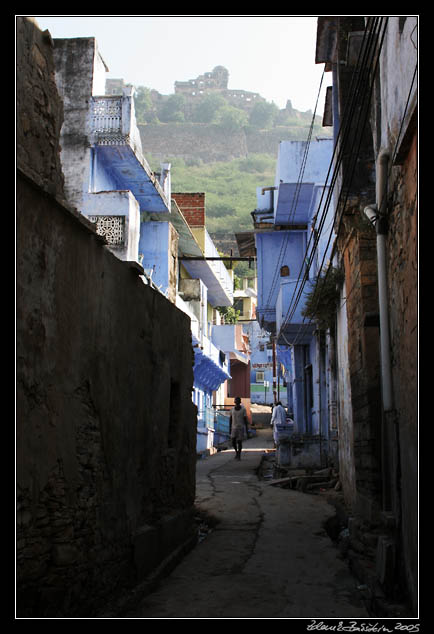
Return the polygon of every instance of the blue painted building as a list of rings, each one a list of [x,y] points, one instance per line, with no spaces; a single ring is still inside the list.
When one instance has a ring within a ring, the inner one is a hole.
[[[194,388],[192,397],[198,409],[197,450],[202,451],[212,446],[214,429],[213,406],[214,395],[230,377],[228,358],[211,340],[211,325],[220,319],[216,306],[227,306],[233,304],[233,280],[222,261],[206,260],[207,257],[217,257],[218,253],[205,227],[203,209],[203,224],[189,223],[176,201],[172,199],[170,164],[162,163],[160,173],[153,172],[142,153],[141,140],[134,113],[133,87],[119,83],[118,94],[105,94],[107,67],[99,52],[95,38],[55,39],[56,84],[64,103],[64,122],[61,133],[61,158],[67,201],[96,225],[97,233],[106,241],[108,249],[118,258],[131,262],[143,282],[164,295],[181,310],[190,316],[194,359]]]
[[[219,258],[218,252],[205,227],[205,195],[201,193],[174,193],[172,199],[172,213],[176,211],[177,215],[183,219],[184,227],[177,226],[180,238],[178,275],[176,305],[190,316],[194,356],[194,381],[193,400],[198,410],[197,445],[197,453],[209,452],[219,439],[216,429],[216,406],[224,401],[225,383],[231,379],[229,356],[213,337],[213,328],[221,323],[221,316],[216,307],[233,305],[233,272],[227,270],[222,260],[206,258]]]
[[[271,334],[269,339],[275,343],[275,362],[276,374],[273,378],[275,397],[277,401],[278,368],[282,372],[287,393],[286,404],[295,422],[295,431],[302,434],[328,436],[326,366],[327,362],[325,343],[320,332],[302,316],[306,296],[321,268],[327,265],[331,247],[322,237],[317,240],[319,221],[329,228],[334,216],[325,205],[328,189],[326,185],[333,152],[333,139],[315,139],[309,143],[282,141],[279,146],[274,187],[257,188],[257,207],[253,213],[257,259],[258,291],[257,319],[261,328]],[[320,235],[327,235],[327,230]]]

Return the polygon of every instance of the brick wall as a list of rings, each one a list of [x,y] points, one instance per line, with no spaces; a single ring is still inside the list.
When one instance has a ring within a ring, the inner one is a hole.
[[[348,318],[348,360],[351,389],[351,401],[353,428],[353,447],[355,482],[355,490],[350,488],[356,496],[349,501],[352,507],[368,519],[372,519],[381,508],[381,458],[380,454],[381,442],[381,414],[378,301],[376,250],[376,233],[364,220],[357,205],[353,213],[344,217],[339,237],[339,247],[343,257],[346,285],[346,307]]]
[[[399,467],[401,487],[400,495],[402,524],[402,540],[407,579],[413,604],[417,605],[418,569],[418,433],[418,242],[417,163],[418,156],[416,131],[407,156],[401,168],[395,170],[395,179],[391,184],[392,196],[388,237],[388,266],[389,296],[394,402],[399,432],[400,463]]]
[[[172,197],[176,202],[190,227],[205,227],[205,193],[172,193]]]

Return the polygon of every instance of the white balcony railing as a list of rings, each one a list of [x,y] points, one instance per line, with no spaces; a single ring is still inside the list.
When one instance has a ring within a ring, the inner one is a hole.
[[[95,135],[97,143],[102,144],[112,144],[125,143],[125,139],[122,135],[122,102],[123,98],[118,96],[106,96],[102,97],[93,97],[91,104],[91,132]]]
[[[106,95],[92,97],[90,107],[90,116],[91,132],[95,142],[99,145],[124,145],[129,144],[139,156],[140,163],[144,161],[142,154],[142,150],[140,134],[136,124],[133,95],[115,96]]]

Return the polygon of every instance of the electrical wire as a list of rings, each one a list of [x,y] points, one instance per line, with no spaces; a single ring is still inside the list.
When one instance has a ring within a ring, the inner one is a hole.
[[[328,193],[326,203],[324,206],[318,231],[314,238],[314,243],[310,257],[308,257],[309,246],[312,239],[311,235],[304,260],[308,259],[308,264],[305,268],[302,283],[297,295],[295,295],[300,278],[303,271],[303,264],[300,271],[290,304],[280,330],[281,331],[292,317],[300,300],[303,289],[307,280],[314,253],[318,246],[332,196],[334,187],[339,174],[339,168],[342,161],[351,130],[352,126],[355,108],[357,104],[360,91],[363,87],[363,75],[359,72],[361,68],[367,68],[368,72],[372,69],[372,59],[368,62],[368,57],[373,44],[376,40],[375,35],[377,29],[378,19],[376,18],[370,23],[368,22],[365,29],[364,36],[355,72],[353,74],[350,89],[350,93],[353,97],[347,104],[339,131],[322,196],[319,206],[321,208],[322,200],[327,186],[327,182],[334,160],[334,156],[339,146],[338,156],[334,166],[334,171],[331,184],[328,188]],[[339,136],[343,137],[339,145]],[[364,47],[365,40],[367,42]]]
[[[354,158],[352,167],[343,205],[343,209],[345,209],[351,185],[354,177],[355,167],[360,151],[363,136],[363,132],[368,119],[369,111],[373,88],[377,71],[382,47],[385,35],[387,29],[388,19],[386,19],[378,51],[375,66],[372,75],[372,81],[370,89],[367,93],[368,97],[364,114],[364,119],[363,124],[360,128],[356,125],[356,130],[360,129],[359,141],[356,153],[353,154]],[[322,278],[318,276],[313,293],[318,289],[321,283],[323,288],[330,270],[330,266]],[[312,321],[310,320],[299,332],[293,345],[295,345],[299,339],[305,332]],[[323,269],[324,262],[326,253],[331,240],[332,233],[330,233],[328,240],[327,245],[319,271]],[[335,233],[338,233],[344,213],[340,213],[338,227]],[[359,122],[362,115],[363,109],[362,107],[359,112]],[[317,294],[318,298],[314,310],[317,306],[319,301],[320,293]],[[339,201],[340,202],[341,195],[345,190],[344,186],[341,190]],[[336,208],[335,216],[337,215],[339,208],[339,203]],[[380,24],[379,35],[381,29],[382,23]]]
[[[406,103],[401,120],[400,130],[396,139],[395,146],[389,169],[389,177],[391,176],[391,172],[393,165],[394,159],[398,150],[400,138],[404,124],[411,96],[413,91],[413,87],[417,73],[417,64],[416,64],[408,94]],[[377,71],[382,46],[387,27],[387,21],[386,21],[380,43],[375,70],[373,74],[374,78]],[[366,125],[367,118],[369,111],[369,107],[374,83],[374,79],[373,79],[370,91],[369,92],[369,99],[366,111],[364,125]],[[310,319],[309,321],[297,335],[296,339],[292,345],[296,345],[300,335],[304,334],[307,328],[310,324],[312,320]],[[324,277],[317,280],[315,291],[321,280],[324,284],[330,269],[328,268]],[[343,215],[341,214],[336,232],[338,232],[342,221]],[[353,289],[353,286],[349,293],[348,292],[342,307],[346,302]],[[355,158],[357,158],[360,150],[361,140],[360,137],[359,147]],[[354,174],[355,163],[354,162],[351,178],[351,182]],[[330,242],[331,236],[330,234],[328,243]],[[380,201],[380,209],[382,202],[384,201]],[[348,191],[347,193],[346,199],[348,196]],[[324,257],[323,259],[322,265],[324,262]]]
[[[288,218],[288,224],[290,224],[291,219],[294,217],[298,201],[299,194],[301,190],[301,186],[307,161],[307,157],[310,145],[316,114],[319,98],[321,91],[325,70],[323,70],[318,91],[316,102],[303,156],[299,174],[294,193],[291,209]],[[280,264],[283,260],[283,256],[286,251],[287,244],[289,240],[289,232],[287,232],[281,244],[281,246],[268,296],[267,301],[264,306],[264,309],[269,308],[274,288],[279,277]]]
[[[324,208],[320,224],[320,228],[314,244],[313,251],[317,249],[322,229],[324,224],[331,198],[331,194],[337,179],[338,172],[348,140],[350,137],[349,132],[353,126],[354,108],[358,102],[359,92],[364,86],[364,73],[358,74],[358,80],[354,91],[349,92],[353,95],[352,104],[349,111],[351,115],[346,118],[347,124],[344,128],[344,120],[339,132],[344,130],[343,139],[340,146],[340,150],[333,177],[333,187],[329,188],[329,195],[327,203]],[[369,35],[365,49],[362,45],[359,55],[357,68],[361,68],[369,75],[370,71],[371,73],[374,56],[367,62],[371,48],[375,53],[376,45],[381,30],[382,20],[377,34],[378,19],[375,18],[370,27],[368,22],[365,32],[364,39],[369,28]],[[306,268],[301,286],[296,297],[294,292],[293,297],[280,330],[281,331],[291,319],[300,300],[302,292],[307,280],[310,266]],[[339,209],[341,200],[345,187],[342,187],[336,209],[335,218]],[[331,232],[324,252],[323,263],[327,254],[327,250],[330,243],[332,233]],[[359,108],[359,113],[358,120],[360,120],[362,114],[363,108]],[[355,161],[354,162],[350,184],[354,173]],[[344,207],[348,196],[349,188],[348,186]],[[387,22],[383,32],[383,39],[386,30]],[[368,94],[372,93],[373,82],[370,90]],[[354,126],[357,132],[359,125]],[[360,148],[361,137],[360,135],[359,148]],[[354,72],[353,78],[358,73]],[[366,90],[362,93],[366,96]],[[348,110],[348,101],[346,110]],[[316,280],[318,285],[319,279]],[[377,56],[377,64],[379,59]],[[357,151],[356,157],[359,155]],[[364,52],[362,57],[362,50]],[[322,266],[319,270],[322,270]]]

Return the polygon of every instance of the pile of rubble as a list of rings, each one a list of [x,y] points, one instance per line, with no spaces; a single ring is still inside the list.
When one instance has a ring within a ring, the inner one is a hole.
[[[269,486],[279,486],[283,488],[289,488],[308,493],[316,493],[330,489],[334,489],[335,491],[339,491],[341,487],[339,477],[339,473],[333,467],[317,470],[318,471],[304,469],[300,470],[288,470],[288,475],[284,477],[269,482]]]

